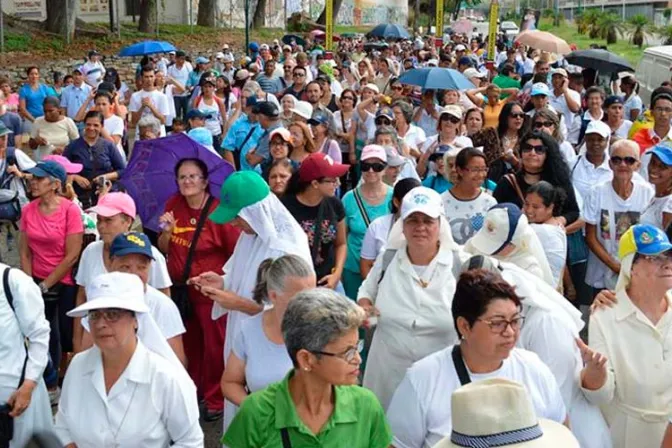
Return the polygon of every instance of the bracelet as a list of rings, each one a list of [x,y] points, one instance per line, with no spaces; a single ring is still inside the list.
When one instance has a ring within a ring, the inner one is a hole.
[[[49,289],[44,282],[45,281],[43,281],[38,284],[38,285],[42,294],[45,294],[49,292]]]

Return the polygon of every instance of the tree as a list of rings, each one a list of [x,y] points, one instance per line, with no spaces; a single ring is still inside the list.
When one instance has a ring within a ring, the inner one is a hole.
[[[667,24],[669,24],[670,20],[670,19],[672,16],[672,8],[667,8],[663,11],[663,15],[666,20]]]
[[[199,0],[198,9],[197,26],[215,27],[216,11],[216,0]]]
[[[623,34],[626,32],[625,24],[622,21],[619,15],[612,13],[608,13],[601,16],[598,20],[599,37],[606,39],[607,46],[608,45],[617,43],[618,35]]]
[[[641,14],[639,14],[630,18],[628,22],[631,28],[630,32],[631,38],[631,43],[641,48],[643,45],[645,40],[646,34],[650,32],[650,25],[647,17]]]
[[[335,24],[335,22],[337,17],[342,3],[342,0],[333,0],[333,18]],[[326,25],[326,5],[325,7],[318,18],[317,23],[322,25]]]
[[[157,7],[157,0],[140,0],[140,14],[138,24],[138,31],[146,33],[154,33],[157,25],[156,21]]]
[[[72,39],[74,35],[76,18],[76,14],[79,8],[79,0],[51,0],[46,2],[46,13],[47,11],[46,27],[47,31],[63,36],[69,34],[68,38]]]
[[[597,39],[601,34],[601,30],[599,24],[600,19],[602,15],[597,9],[592,9],[584,11],[584,16],[586,23],[589,36],[592,39]]]
[[[667,25],[667,26],[659,28],[657,32],[657,33],[663,42],[663,45],[672,45],[672,25]]]
[[[265,25],[265,12],[267,5],[267,0],[258,0],[252,18],[252,23],[251,28],[256,29],[263,28]]]

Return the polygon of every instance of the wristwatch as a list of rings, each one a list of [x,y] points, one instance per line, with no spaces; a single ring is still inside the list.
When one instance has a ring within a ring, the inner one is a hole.
[[[48,293],[49,289],[44,282],[40,282],[38,285],[42,294],[44,294]]]

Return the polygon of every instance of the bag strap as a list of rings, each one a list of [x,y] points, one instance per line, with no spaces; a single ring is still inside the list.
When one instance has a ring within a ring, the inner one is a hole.
[[[193,236],[186,260],[185,266],[182,277],[182,284],[186,284],[190,273],[191,265],[198,239],[204,226],[207,217],[209,213],[210,206],[214,200],[214,196],[210,195],[201,211],[197,225],[196,229]]]
[[[321,244],[322,228],[322,222],[324,218],[325,213],[328,206],[327,201],[327,197],[320,202],[317,213],[316,219],[314,223],[313,242],[311,248],[311,255],[314,261],[316,260],[318,255]]]
[[[285,427],[280,429],[282,444],[283,448],[290,448],[292,447],[289,435],[288,429]]]
[[[515,174],[507,174],[504,176],[506,179],[514,189],[516,192],[523,205],[525,201],[524,196],[516,178]]]
[[[452,350],[452,357],[454,365],[456,371],[461,384],[463,386],[470,383],[471,381],[470,377],[465,364],[462,356],[460,344],[455,344]]]
[[[581,159],[582,155],[579,155],[574,165],[571,170],[570,175],[570,179],[572,178],[573,174]]]
[[[360,194],[358,189],[356,187],[353,194],[361,215],[365,223],[366,228],[368,228],[371,222],[371,221],[365,208]]]
[[[256,126],[252,126],[248,132],[248,133],[242,143],[237,149],[236,151],[238,152],[242,151],[243,148],[252,135],[256,129]]]
[[[379,285],[382,281],[387,270],[397,252],[397,249],[386,249],[383,255],[381,273],[378,280]]]
[[[8,267],[3,271],[3,287],[4,293],[10,308],[16,316],[16,311],[14,305],[13,294],[10,287],[9,282],[9,275],[12,268]],[[22,368],[18,388],[20,388],[24,382],[27,365],[28,355],[27,348],[24,341],[24,347],[26,354]],[[18,315],[17,317],[17,323],[18,321]]]

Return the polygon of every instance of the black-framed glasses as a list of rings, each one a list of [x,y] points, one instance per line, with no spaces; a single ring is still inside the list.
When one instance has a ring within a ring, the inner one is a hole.
[[[299,72],[294,72],[293,75],[295,77],[305,77],[306,75],[305,73]]]
[[[130,312],[126,310],[114,308],[109,308],[111,309],[93,310],[88,312],[87,316],[90,322],[98,321],[101,318],[105,319],[105,321],[110,323],[114,323],[120,320],[123,315]]]
[[[479,318],[476,320],[483,322],[489,326],[492,332],[496,334],[503,334],[510,325],[513,331],[520,331],[524,323],[525,316],[519,316],[510,320],[497,318],[499,319],[488,320]]]
[[[371,170],[372,170],[377,173],[382,171],[386,168],[386,164],[378,162],[374,163],[370,163],[362,161],[361,163],[360,161],[360,167],[362,172],[367,172]]]
[[[316,354],[333,357],[339,358],[351,364],[355,359],[362,351],[364,347],[364,340],[359,340],[357,346],[351,347],[345,351],[341,353],[333,353],[321,351],[313,351],[310,353]]]
[[[387,126],[391,125],[391,120],[387,118],[383,117],[384,118],[379,118],[375,119],[375,125],[378,126]]]
[[[525,117],[525,114],[523,113],[511,113],[510,116],[511,118],[516,119],[521,119]]]
[[[534,127],[537,129],[548,128],[553,127],[556,125],[552,122],[548,121],[539,121],[534,123]]]
[[[401,86],[391,86],[391,90],[398,91],[402,91],[403,89],[403,87]]]
[[[620,165],[624,163],[628,166],[633,166],[637,161],[637,159],[631,156],[622,157],[620,156],[613,156],[610,158],[610,162],[615,165]]]
[[[521,153],[526,153],[533,152],[538,155],[542,155],[546,153],[546,147],[543,145],[526,145],[521,148]]]

